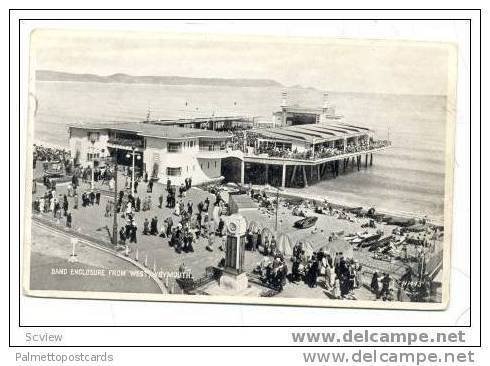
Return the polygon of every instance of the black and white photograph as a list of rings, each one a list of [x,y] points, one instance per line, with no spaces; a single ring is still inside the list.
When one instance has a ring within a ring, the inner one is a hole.
[[[28,296],[312,306],[440,310],[448,306],[450,253],[452,222],[457,46],[449,43],[286,36],[38,28],[31,32],[29,54],[29,119],[23,290]]]

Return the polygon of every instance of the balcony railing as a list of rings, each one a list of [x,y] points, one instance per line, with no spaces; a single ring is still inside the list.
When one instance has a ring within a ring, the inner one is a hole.
[[[141,140],[130,139],[120,138],[110,138],[107,143],[118,145],[132,147],[136,147],[140,148],[144,147],[144,142]]]
[[[372,141],[369,145],[346,146],[345,150],[342,148],[327,148],[317,151],[309,150],[301,152],[295,152],[288,149],[276,149],[272,148],[266,149],[257,149],[253,152],[248,151],[247,156],[267,157],[283,159],[312,160],[311,161],[328,158],[344,155],[365,152],[387,147],[391,145],[391,141],[385,140],[380,140],[376,141]]]
[[[206,145],[202,146],[200,144],[199,148],[199,151],[205,152],[210,151],[222,151],[226,150],[226,146],[216,145]]]

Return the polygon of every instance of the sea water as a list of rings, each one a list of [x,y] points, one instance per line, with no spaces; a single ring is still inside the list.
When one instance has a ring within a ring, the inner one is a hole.
[[[310,186],[308,193],[323,196],[333,201],[349,203],[361,206],[374,206],[380,209],[441,218],[444,210],[446,98],[442,96],[342,93],[328,92],[329,103],[335,107],[337,113],[343,115],[346,122],[374,129],[378,138],[392,140],[392,148],[374,155],[373,167],[364,168],[364,158],[360,173],[355,170]],[[33,140],[68,147],[68,124],[91,122],[144,121],[149,110],[152,119],[164,119],[234,115],[257,116],[270,121],[273,112],[280,109],[282,88],[273,87],[224,87],[188,85],[182,86],[72,82],[37,82],[33,94],[37,101]],[[288,92],[288,103],[314,107],[323,106],[323,92],[310,88],[290,88]]]

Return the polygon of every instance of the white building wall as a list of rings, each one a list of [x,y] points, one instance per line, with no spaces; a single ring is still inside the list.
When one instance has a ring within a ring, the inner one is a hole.
[[[200,169],[202,170],[204,174],[211,178],[219,178],[221,175],[221,158],[197,158],[198,161]]]
[[[283,116],[282,112],[275,112],[274,114],[273,112],[272,122],[274,127],[279,127],[283,126]]]
[[[221,160],[224,156],[211,156],[203,157],[199,155],[209,154],[211,152],[205,151],[201,152],[199,149],[199,138],[180,140],[167,140],[163,138],[155,137],[145,137],[145,148],[143,154],[143,161],[147,172],[151,177],[156,162],[158,165],[158,178],[164,185],[169,178],[174,185],[179,185],[184,182],[185,178],[192,178],[193,184],[200,184],[221,176]],[[100,157],[108,156],[108,148],[109,130],[91,130],[83,128],[71,128],[70,147],[73,158],[76,154],[76,151],[80,151],[79,160],[83,167],[92,163],[87,161],[87,153],[99,153]],[[178,152],[169,152],[167,144],[181,142],[181,150]],[[88,132],[99,132],[99,140],[94,142],[93,148],[88,136]],[[176,176],[167,174],[167,168],[180,168],[180,175]],[[227,154],[223,151],[218,151],[217,155]]]
[[[69,140],[71,155],[74,159],[76,156],[78,150],[79,152],[79,161],[82,166],[92,165],[92,161],[87,161],[87,153],[98,153],[100,157],[104,157],[108,155],[107,145],[109,137],[108,130],[95,130],[76,128],[71,127],[70,142]],[[99,139],[92,144],[87,134],[92,132],[95,133],[99,133]]]
[[[179,140],[165,140],[158,138],[146,137],[146,148],[144,154],[144,161],[146,165],[148,173],[151,176],[153,169],[154,163],[158,162],[158,177],[161,183],[166,184],[168,178],[173,185],[180,185],[187,178],[192,178],[193,184],[200,184],[210,180],[221,176],[221,158],[213,159],[202,159],[207,161],[201,170],[199,155],[199,139]],[[181,142],[181,152],[168,152],[168,142],[174,143]],[[168,168],[180,168],[180,176],[168,175]],[[209,169],[207,163],[209,160]]]

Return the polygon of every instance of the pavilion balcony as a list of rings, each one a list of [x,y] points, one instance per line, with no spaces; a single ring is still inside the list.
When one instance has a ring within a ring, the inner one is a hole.
[[[379,140],[377,141],[373,141],[368,145],[347,146],[345,149],[341,148],[326,148],[318,151],[308,150],[296,152],[290,150],[270,149],[259,149],[255,151],[247,151],[244,155],[247,161],[270,160],[281,162],[298,162],[308,164],[306,165],[320,163],[328,161],[332,161],[382,150],[391,147],[391,141],[383,140]]]
[[[132,147],[139,148],[143,148],[144,146],[144,142],[143,140],[135,139],[121,138],[117,137],[113,137],[108,140],[108,144],[116,145],[130,148]]]

